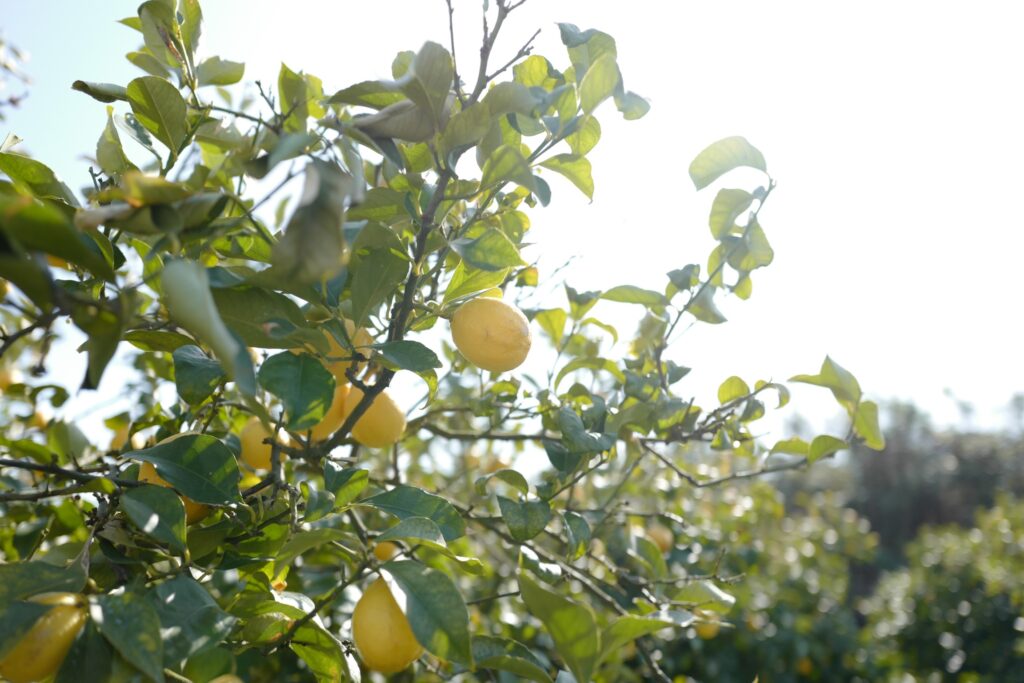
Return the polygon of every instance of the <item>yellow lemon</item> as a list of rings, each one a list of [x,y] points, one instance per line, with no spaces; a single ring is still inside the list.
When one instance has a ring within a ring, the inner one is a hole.
[[[349,392],[349,384],[339,382],[336,387],[331,404],[321,421],[310,429],[312,441],[322,441],[328,439],[343,423],[346,417],[345,402]]]
[[[0,367],[0,391],[6,390],[8,388],[13,384],[21,383],[23,380],[21,373],[16,369],[12,369],[8,367]]]
[[[694,627],[698,636],[704,640],[709,640],[716,637],[720,630],[720,622],[699,622],[694,624]]]
[[[110,443],[108,450],[113,451],[120,451],[128,444],[130,424],[124,424],[116,429]]]
[[[85,624],[87,617],[84,601],[80,595],[65,593],[52,593],[35,597],[31,601],[54,606],[37,620],[29,630],[4,657],[0,664],[0,676],[12,683],[28,683],[45,679],[52,675],[59,669],[78,634]]]
[[[328,370],[332,372],[340,384],[349,382],[346,372],[355,362],[352,358],[355,353],[341,344],[328,332],[324,332],[329,348],[324,363]],[[363,328],[356,328],[352,321],[345,319],[344,326],[349,339],[358,352],[368,356],[367,350],[362,348],[373,343],[373,337]],[[299,353],[303,349],[292,349],[292,353]]]
[[[272,436],[271,431],[265,427],[259,419],[254,416],[249,419],[243,427],[240,433],[241,450],[240,455],[243,462],[255,469],[270,470],[272,465],[272,445],[263,441]],[[288,445],[289,441],[287,434],[281,433],[278,438],[282,444]],[[282,461],[286,457],[283,451],[280,455]]]
[[[187,524],[191,524],[197,522],[205,518],[209,514],[210,510],[208,506],[194,501],[182,495],[181,498],[185,508]],[[161,486],[172,488],[171,484],[159,476],[153,464],[148,462],[143,462],[139,472],[139,481],[145,482]]]
[[[398,442],[404,433],[406,424],[404,414],[386,391],[375,397],[372,403],[355,424],[351,432],[354,439],[363,445],[376,448],[388,447]],[[345,399],[344,412],[347,417],[363,398],[363,391],[353,386]]]
[[[370,669],[386,674],[394,673],[404,669],[422,654],[423,649],[414,636],[407,618],[394,598],[386,582],[379,577],[367,589],[357,603],[352,616],[353,639],[365,665]]]
[[[523,363],[531,347],[531,334],[528,321],[520,310],[500,299],[485,297],[480,297],[465,303],[456,310],[451,321],[452,338],[457,348],[472,364],[482,369],[494,372],[501,372],[514,369]]]
[[[658,523],[654,523],[649,526],[646,531],[647,537],[655,543],[663,553],[670,551],[674,544],[674,535],[668,527]]]
[[[45,257],[48,264],[52,267],[70,270],[71,268],[70,264],[64,259],[53,255],[47,254]]]
[[[373,553],[377,560],[381,562],[387,562],[398,554],[399,548],[396,544],[389,541],[384,541],[375,545],[373,549]]]

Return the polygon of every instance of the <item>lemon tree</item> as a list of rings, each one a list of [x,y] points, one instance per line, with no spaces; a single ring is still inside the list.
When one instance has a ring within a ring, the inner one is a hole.
[[[83,146],[94,158],[89,188],[76,193],[42,161],[24,155],[13,136],[0,147],[0,420],[0,673],[12,680],[100,681],[115,680],[404,680],[671,680],[663,667],[677,640],[721,639],[734,598],[700,529],[713,510],[694,507],[692,492],[810,465],[858,443],[881,448],[877,410],[849,371],[828,357],[817,372],[791,378],[829,390],[849,418],[846,431],[807,438],[766,438],[755,423],[790,400],[786,383],[749,377],[724,377],[716,396],[696,397],[673,345],[685,327],[725,323],[716,301],[751,297],[755,274],[774,260],[762,212],[775,187],[762,152],[741,136],[713,142],[692,161],[687,172],[696,190],[708,188],[710,255],[681,261],[657,290],[617,282],[600,291],[579,291],[538,260],[530,235],[531,216],[556,200],[556,190],[596,192],[589,154],[602,139],[602,118],[642,119],[651,105],[627,87],[611,34],[559,23],[563,51],[549,57],[500,39],[523,0],[485,3],[479,59],[431,41],[400,51],[391,64],[365,65],[357,83],[327,83],[298,65],[282,65],[276,83],[245,83],[245,64],[203,52],[204,19],[199,0],[149,0],[120,22],[136,32],[127,57],[141,72],[127,83],[74,82],[73,89],[107,107],[107,125]],[[93,440],[97,425],[72,424],[61,410],[71,393],[129,397],[131,410],[105,417],[109,435]],[[82,595],[30,670],[24,655],[49,616],[33,598],[53,591]],[[84,335],[87,370],[80,382],[54,376],[50,349],[71,324]],[[130,351],[131,373],[108,372],[117,351]]]

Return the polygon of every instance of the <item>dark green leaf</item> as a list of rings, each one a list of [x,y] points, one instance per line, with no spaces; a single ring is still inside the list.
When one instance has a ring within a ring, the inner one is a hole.
[[[214,288],[211,292],[220,316],[228,327],[239,336],[246,345],[261,348],[286,348],[298,346],[313,332],[313,336],[323,336],[305,328],[307,323],[298,306],[288,297],[261,287],[234,287],[230,288]]]
[[[498,495],[497,499],[502,516],[513,538],[520,542],[528,541],[544,530],[552,515],[549,504],[543,500],[536,501],[518,502]]]
[[[210,358],[197,346],[190,344],[177,347],[172,354],[175,372],[175,382],[179,396],[189,404],[198,404],[211,395],[220,383],[226,376],[220,364],[215,360]]]
[[[91,621],[86,623],[84,630],[74,642],[58,672],[54,683],[109,683],[112,679],[112,667],[115,653]]]
[[[546,671],[544,666],[527,647],[513,640],[489,636],[473,636],[472,641],[473,657],[478,668],[494,669],[508,672],[515,675],[518,680],[528,680],[540,683],[552,683],[552,680]]]
[[[176,157],[187,135],[186,111],[186,103],[176,88],[164,79],[154,76],[145,76],[133,80],[128,85],[126,90],[129,103],[138,121],[169,149],[172,157]]]
[[[519,573],[519,583],[521,595],[529,612],[543,623],[554,642],[556,650],[578,681],[590,681],[601,654],[600,636],[593,613],[586,604],[572,601],[542,587],[521,569]]]
[[[440,529],[446,541],[461,537],[465,532],[465,522],[454,507],[444,498],[410,486],[400,485],[389,491],[371,497],[361,502],[387,512],[401,519],[412,517],[426,517],[435,522]]]
[[[183,575],[179,575],[159,585],[147,596],[154,607],[159,617],[164,648],[165,660],[174,664],[212,649],[229,635],[237,620],[222,610],[206,590],[192,578]]]
[[[563,514],[563,519],[568,551],[567,556],[570,561],[574,561],[584,555],[589,547],[591,538],[591,529],[585,518],[578,513],[566,510]]]
[[[491,228],[475,239],[461,238],[452,243],[453,248],[472,267],[485,271],[497,271],[524,264],[517,248],[501,229]]]
[[[66,567],[62,567],[39,561],[0,563],[0,607],[19,599],[25,599],[45,592],[80,592],[85,586],[87,575],[80,559]]]
[[[160,683],[164,682],[163,667],[163,641],[160,629],[160,618],[150,602],[135,593],[127,593],[99,595],[97,607],[92,613],[93,620],[100,632],[126,660],[152,679]]]
[[[335,387],[335,378],[317,358],[305,353],[282,352],[267,359],[259,369],[258,380],[261,386],[283,402],[287,419],[287,428],[294,431],[307,430],[321,421],[332,403]]]
[[[469,629],[469,616],[467,607],[457,588],[447,574],[414,561],[391,561],[382,566],[395,580],[406,594],[406,615],[417,640],[430,652],[445,660],[462,663],[472,667],[473,659]]]
[[[422,372],[443,366],[433,351],[419,342],[408,340],[391,341],[371,345],[386,363],[397,368],[417,372]]]
[[[529,492],[529,484],[523,475],[516,470],[508,469],[499,469],[476,479],[474,486],[479,495],[485,495],[488,482],[495,478],[515,488],[525,495]]]
[[[194,344],[194,340],[189,337],[176,332],[160,330],[134,330],[127,332],[124,336],[124,340],[145,351],[171,352],[180,347]]]
[[[446,542],[438,526],[430,519],[423,517],[408,517],[400,521],[394,526],[388,529],[377,538],[378,541],[405,539],[411,539],[415,542],[424,542],[432,546],[446,547]]]
[[[597,453],[610,449],[615,443],[614,435],[592,433],[587,431],[581,418],[573,409],[564,405],[558,412],[558,424],[562,434],[562,441],[570,453],[578,454]]]
[[[141,530],[159,542],[180,553],[184,551],[186,527],[184,506],[179,496],[173,491],[165,487],[145,485],[127,490],[121,497],[121,506],[131,521]]]
[[[0,662],[2,662],[6,655],[24,636],[35,624],[37,620],[50,610],[53,606],[29,602],[16,601],[9,604],[1,604],[3,617],[0,621]]]
[[[183,433],[149,448],[124,454],[126,458],[152,462],[158,474],[181,493],[197,502],[211,504],[225,504],[241,501],[238,490],[240,475],[234,455],[218,438],[205,434]]]
[[[326,489],[335,495],[335,506],[344,506],[354,500],[368,485],[369,479],[367,470],[355,468],[343,468],[335,462],[325,461],[324,466],[324,484]]]

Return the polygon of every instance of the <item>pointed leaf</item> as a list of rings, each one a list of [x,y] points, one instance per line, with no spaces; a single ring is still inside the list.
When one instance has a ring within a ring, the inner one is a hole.
[[[420,644],[430,652],[444,660],[457,662],[472,666],[473,658],[469,628],[469,614],[465,602],[451,578],[447,574],[414,561],[391,561],[382,566],[391,575],[402,589],[406,597],[406,615],[413,632]]]
[[[694,159],[689,168],[689,174],[698,190],[702,189],[710,184],[722,175],[736,168],[746,166],[767,172],[764,156],[743,137],[735,136],[720,140],[707,147]]]

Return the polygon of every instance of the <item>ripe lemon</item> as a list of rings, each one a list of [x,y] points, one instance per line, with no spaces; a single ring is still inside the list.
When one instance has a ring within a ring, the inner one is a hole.
[[[324,364],[327,368],[336,378],[338,382],[348,383],[349,379],[345,373],[356,361],[350,360],[355,353],[338,342],[330,332],[324,332],[329,348]],[[349,339],[358,352],[367,353],[361,348],[373,343],[373,337],[363,328],[356,328],[352,321],[345,319],[344,326]],[[293,349],[292,353],[299,353],[302,349]]]
[[[255,469],[269,470],[272,466],[272,445],[263,441],[271,437],[271,433],[255,415],[247,421],[240,433],[241,452],[240,456],[243,462]],[[278,436],[281,443],[287,446],[289,441],[287,434],[283,433]],[[282,461],[286,457],[283,451],[280,455]]]
[[[51,593],[34,597],[31,601],[54,606],[37,620],[29,630],[7,654],[0,663],[0,676],[12,683],[30,683],[48,678],[59,669],[79,632],[85,624],[87,617],[84,601],[80,595],[67,593]]]
[[[407,618],[394,598],[387,584],[382,578],[378,578],[367,589],[357,603],[352,616],[353,639],[365,665],[369,668],[385,674],[395,673],[404,669],[422,654],[423,649],[414,636]]]
[[[372,403],[355,424],[351,432],[354,439],[363,445],[375,448],[388,447],[398,442],[404,433],[406,425],[405,415],[386,391],[375,397]],[[345,399],[344,412],[346,416],[350,414],[363,397],[363,391],[353,386]]]
[[[124,424],[116,429],[110,443],[108,450],[113,451],[120,451],[128,444],[130,424]]]
[[[720,623],[716,622],[699,622],[694,624],[694,627],[699,638],[706,640],[714,639],[718,634],[720,630]]]
[[[670,551],[674,544],[674,535],[668,527],[658,523],[654,523],[649,526],[646,531],[647,537],[655,543],[663,553]]]
[[[398,554],[399,548],[396,544],[389,541],[384,541],[375,545],[373,549],[373,553],[377,560],[381,562],[387,562]]]
[[[311,428],[311,437],[313,441],[322,441],[328,439],[343,423],[346,416],[345,401],[349,391],[349,384],[339,382],[336,387],[331,404],[320,422]]]
[[[465,303],[456,310],[451,321],[452,338],[457,348],[472,364],[482,369],[494,372],[501,372],[514,369],[523,363],[531,347],[531,334],[527,318],[519,309],[497,298],[480,297]]]
[[[203,519],[209,514],[210,510],[208,506],[194,501],[184,496],[180,497],[185,507],[186,519],[187,524],[192,524]],[[172,488],[171,484],[159,476],[153,464],[148,462],[143,462],[139,472],[139,481],[145,482],[161,486]]]

